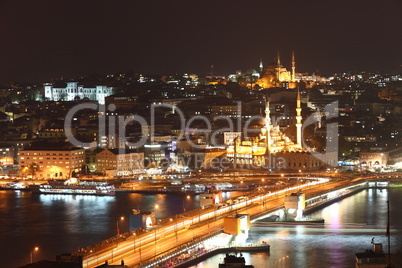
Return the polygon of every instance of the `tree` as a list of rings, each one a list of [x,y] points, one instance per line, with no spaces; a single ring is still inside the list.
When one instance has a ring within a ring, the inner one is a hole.
[[[22,101],[22,97],[20,93],[19,95],[16,91],[12,91],[8,96],[8,97],[10,100],[10,102],[15,103],[20,103]]]
[[[40,169],[38,165],[35,163],[33,163],[23,169],[23,171],[27,176],[31,176],[32,180],[33,179],[35,178],[37,173]]]

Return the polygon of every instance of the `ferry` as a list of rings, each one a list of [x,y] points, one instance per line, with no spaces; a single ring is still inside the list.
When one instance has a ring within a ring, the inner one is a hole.
[[[106,182],[80,181],[76,178],[72,178],[68,180],[58,180],[50,181],[46,184],[36,185],[31,185],[30,188],[33,193],[46,194],[62,194],[85,195],[115,196],[115,189],[114,185]]]

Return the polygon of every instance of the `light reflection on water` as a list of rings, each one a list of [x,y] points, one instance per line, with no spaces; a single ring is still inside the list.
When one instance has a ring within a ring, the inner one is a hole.
[[[198,206],[199,198],[192,196],[189,200],[185,196],[169,195],[149,195],[117,193],[115,197],[105,196],[41,195],[34,195],[28,192],[0,191],[0,232],[2,236],[0,241],[1,267],[18,267],[29,262],[30,252],[35,245],[41,247],[34,258],[41,259],[54,259],[56,255],[98,242],[116,234],[116,220],[131,213],[132,209],[153,210],[156,203],[158,205],[157,218],[165,218],[182,212],[184,208],[188,210]],[[272,228],[265,226],[254,226],[249,234],[252,241],[267,240],[271,245],[271,254],[244,254],[247,262],[259,267],[350,267],[354,260],[354,252],[368,249],[372,237],[376,235],[376,241],[385,243],[386,203],[389,191],[370,190],[359,193],[313,214],[312,216],[325,218],[326,224],[324,228],[311,228],[299,226],[295,228],[284,227]],[[398,219],[402,212],[402,189],[390,190],[391,220],[395,234],[397,225],[402,226],[402,219]],[[216,255],[196,267],[216,267],[224,255]],[[128,231],[128,220],[120,223],[121,231]],[[392,242],[399,250],[401,242],[393,238]],[[223,196],[226,198],[240,195],[243,193],[230,193]]]
[[[266,223],[255,224],[250,231],[249,241],[269,241],[271,248],[270,254],[244,254],[247,264],[253,264],[256,268],[263,267],[316,267],[345,268],[354,267],[355,253],[362,252],[371,247],[371,240],[374,236],[377,243],[383,243],[383,248],[386,249],[386,239],[385,235],[387,206],[386,201],[390,198],[391,224],[392,235],[391,240],[392,249],[397,252],[402,250],[402,232],[401,228],[402,220],[402,205],[402,189],[382,190],[375,190],[371,189],[359,193],[327,207],[312,214],[311,217],[321,217],[325,219],[325,225],[309,226],[276,226]],[[192,267],[215,268],[225,254],[219,254]]]
[[[29,263],[30,251],[37,245],[40,249],[35,255],[36,259],[53,259],[58,255],[65,252],[71,252],[79,248],[98,242],[116,235],[116,220],[125,215],[127,219],[119,223],[119,227],[122,232],[128,231],[128,215],[132,214],[132,209],[154,210],[155,204],[158,204],[157,218],[165,218],[182,212],[183,208],[190,209],[198,207],[199,197],[184,198],[186,196],[166,195],[144,195],[132,193],[116,193],[116,196],[51,195],[39,195],[26,192],[0,191],[0,232],[2,236],[0,242],[1,267],[17,267]]]

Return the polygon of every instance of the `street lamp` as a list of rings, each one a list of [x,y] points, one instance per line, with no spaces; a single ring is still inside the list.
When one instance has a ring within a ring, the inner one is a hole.
[[[176,245],[178,241],[177,230],[177,216],[176,214],[175,224],[174,222],[174,227],[176,239]],[[170,222],[173,222],[173,218],[170,218]]]
[[[187,212],[186,211],[185,203],[185,199],[183,199],[183,204],[182,202],[183,206],[183,213]],[[188,201],[191,197],[189,196],[191,195],[188,195],[186,197]]]
[[[92,261],[95,257],[95,255],[91,256],[90,258],[89,255],[87,259],[86,257],[86,267],[88,267],[89,259],[92,258]],[[92,254],[93,250],[90,250],[89,253]],[[97,255],[96,256],[97,258]]]
[[[133,253],[135,253],[135,251],[136,243],[135,245],[136,239],[136,234],[134,231],[133,236],[134,236],[133,243]]]
[[[119,221],[122,221],[125,219],[123,216],[122,217],[121,216],[119,220],[118,219],[116,223],[117,231],[117,235],[121,234],[120,233],[119,225]]]
[[[32,265],[33,261],[33,253],[38,251],[39,249],[39,247],[35,247],[30,253],[30,262]]]
[[[201,214],[204,208],[205,207],[200,207],[199,210],[199,215],[198,224],[201,220]]]
[[[142,258],[141,247],[141,238],[139,238],[139,250],[140,264],[142,262]]]
[[[159,208],[159,205],[157,204],[156,203],[154,209],[155,207],[155,221],[154,225],[156,225],[158,220],[157,221],[156,212]]]
[[[156,257],[156,249],[157,251],[156,247],[157,248],[156,244],[157,232],[157,222],[156,215],[156,211],[159,207],[159,206],[157,203],[155,206],[155,223],[154,236],[154,240],[155,250],[154,257]]]

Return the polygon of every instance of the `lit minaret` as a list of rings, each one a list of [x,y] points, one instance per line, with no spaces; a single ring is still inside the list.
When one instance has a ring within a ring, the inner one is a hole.
[[[271,150],[271,127],[270,110],[270,104],[268,95],[266,99],[265,114],[265,122],[266,138],[267,152],[269,153]]]
[[[300,93],[299,89],[297,93],[297,97],[296,118],[297,138],[297,144],[299,148],[302,148],[302,120],[301,111],[302,111],[301,104],[301,100]]]
[[[260,61],[260,65],[259,66],[260,70],[260,74],[262,74],[263,70],[263,62],[261,57]]]
[[[280,53],[278,49],[277,54],[277,80],[280,81],[280,70],[281,66],[280,59]]]
[[[292,69],[291,78],[291,82],[295,82],[295,68],[296,70],[295,64],[295,60],[294,51],[292,51]]]

